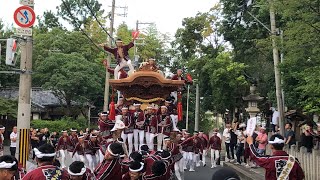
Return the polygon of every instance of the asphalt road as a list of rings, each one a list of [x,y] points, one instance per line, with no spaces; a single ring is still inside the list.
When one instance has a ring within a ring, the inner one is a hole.
[[[211,163],[207,162],[207,166],[203,167],[202,166],[195,169],[196,170],[195,172],[191,172],[185,171],[185,180],[211,180],[212,172],[213,169],[210,168],[210,164]]]

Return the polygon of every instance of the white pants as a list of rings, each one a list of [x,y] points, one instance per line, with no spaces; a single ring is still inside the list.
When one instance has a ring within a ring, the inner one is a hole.
[[[178,119],[178,115],[170,114],[172,115],[170,115],[173,126],[173,131],[180,131],[177,127]]]
[[[126,143],[128,139],[128,152],[129,154],[127,155],[130,155],[133,149],[133,133],[126,134],[123,132],[122,131],[121,138],[123,139],[124,143]]]
[[[149,148],[149,150],[153,150],[154,148],[154,140],[155,134],[147,132],[146,133],[146,141]]]
[[[211,163],[214,167],[215,166],[217,161],[218,161],[220,152],[218,151],[220,150],[211,149]]]
[[[64,168],[66,167],[65,163],[67,150],[61,150],[63,149],[59,150],[60,158],[61,167]]]
[[[82,162],[88,167],[88,164],[84,155],[78,155],[79,160],[78,158],[78,160]]]
[[[186,170],[186,167],[189,163],[190,169],[194,169],[194,164],[195,154],[192,152],[186,152],[183,154],[185,161],[184,169],[185,168]]]
[[[95,166],[100,163],[100,150],[96,151],[95,155],[96,161],[96,162]]]
[[[159,151],[163,149],[166,149],[166,145],[164,141],[164,138],[167,137],[168,137],[168,136],[161,133],[159,133],[157,137],[157,150]],[[163,147],[162,149],[162,145],[163,143]]]
[[[205,164],[206,164],[206,163],[207,149],[203,149],[202,158],[202,163]]]
[[[142,130],[134,129],[134,145],[135,151],[139,151],[141,145],[144,144],[144,130]],[[139,144],[138,142],[139,139]]]
[[[99,152],[99,163],[103,162],[104,158],[104,156],[101,150],[97,151]]]
[[[175,174],[178,180],[184,180],[184,165],[185,161],[184,163],[184,158],[182,158],[177,162],[175,162],[174,166]]]
[[[73,157],[72,154],[73,156],[73,152],[68,152],[73,161],[74,163],[74,161],[78,161],[79,160],[78,155],[77,151],[74,155]]]
[[[130,59],[127,61],[123,59],[122,59],[120,63],[115,67],[114,72],[114,78],[117,79],[118,79],[118,73],[120,69],[126,66],[128,66],[130,70],[129,70],[128,74],[130,75],[134,70],[134,68],[132,64]]]
[[[85,155],[88,162],[88,166],[87,167],[93,172],[95,168],[96,164],[96,156],[95,155],[87,154]]]

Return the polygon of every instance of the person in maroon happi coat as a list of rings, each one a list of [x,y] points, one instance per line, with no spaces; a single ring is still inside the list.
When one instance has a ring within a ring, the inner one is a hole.
[[[71,180],[95,180],[95,178],[93,174],[92,174],[90,169],[86,167],[84,163],[80,161],[75,161],[70,165],[68,169],[68,173],[70,177],[68,178]]]
[[[34,148],[35,156],[36,154],[36,159],[38,166],[39,167],[29,172],[24,176],[22,180],[46,180],[50,179],[67,180],[69,179],[69,176],[66,170],[61,169],[61,168],[54,165],[53,166],[54,160],[56,155],[54,147],[50,144],[44,144],[38,148]]]
[[[265,179],[268,180],[286,179],[293,180],[304,180],[305,176],[303,171],[298,160],[294,157],[288,154],[283,150],[285,141],[284,142],[284,137],[278,134],[275,134],[270,137],[269,143],[272,151],[272,156],[267,156],[259,155],[253,143],[254,143],[252,136],[247,136],[247,142],[250,148],[250,155],[255,163],[261,167],[265,168]],[[289,162],[290,166],[287,166]]]
[[[129,49],[133,47],[134,45],[133,41],[126,45],[123,45],[123,41],[121,39],[117,39],[116,43],[117,47],[115,48],[111,48],[105,45],[101,45],[105,48],[103,49],[111,53],[112,53],[117,61],[117,65],[115,69],[114,70],[114,78],[117,79],[118,79],[118,74],[119,70],[126,66],[128,66],[130,70],[129,69],[129,74],[131,74],[134,70],[134,68],[129,57],[129,52],[128,54]]]
[[[62,169],[63,168],[67,167],[65,166],[66,154],[67,154],[68,144],[71,144],[70,137],[69,138],[68,134],[66,130],[62,130],[64,131],[60,131],[62,132],[62,136],[59,138],[56,148],[56,152],[58,152],[60,156],[61,162],[60,160],[61,164]]]
[[[95,175],[97,179],[102,180],[106,180],[110,179],[115,180],[121,180],[122,178],[120,160],[120,154],[123,154],[123,150],[122,146],[118,143],[110,143],[112,144],[108,145],[103,161],[98,165],[94,172]]]

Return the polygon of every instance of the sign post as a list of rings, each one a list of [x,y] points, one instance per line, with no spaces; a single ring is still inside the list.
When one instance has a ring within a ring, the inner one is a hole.
[[[20,6],[14,13],[14,22],[21,28],[18,28],[16,33],[25,37],[20,40],[26,44],[21,47],[21,57],[20,68],[24,73],[20,73],[19,90],[18,108],[17,119],[17,127],[19,131],[17,141],[17,149],[16,156],[22,166],[26,168],[27,163],[26,163],[29,157],[29,149],[30,131],[31,109],[31,92],[32,86],[31,79],[31,73],[27,73],[32,71],[32,56],[33,48],[32,27],[35,21],[36,17],[32,7],[26,6]],[[21,0],[20,3],[24,3],[27,5],[33,5],[33,0]]]

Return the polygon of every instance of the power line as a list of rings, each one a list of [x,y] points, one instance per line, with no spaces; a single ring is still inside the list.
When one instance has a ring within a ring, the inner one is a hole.
[[[73,15],[69,7],[66,3],[65,0],[62,0],[64,7],[65,5],[66,10],[70,16],[73,21],[78,25],[78,27],[81,31],[90,41],[97,49],[104,52],[105,53],[106,53],[103,49],[96,45],[96,44],[90,37],[81,27],[81,25],[76,19]]]
[[[112,40],[114,44],[114,39],[107,31],[103,26],[101,22],[100,22],[92,9],[87,1],[88,0],[83,0],[85,4],[89,10],[91,14],[95,19],[98,23],[99,25],[108,36],[112,39]]]

